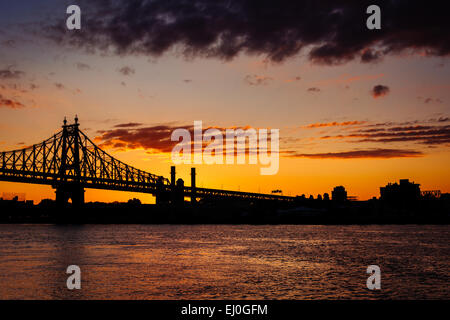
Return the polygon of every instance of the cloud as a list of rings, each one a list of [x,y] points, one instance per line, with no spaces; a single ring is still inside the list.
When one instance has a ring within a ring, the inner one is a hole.
[[[128,123],[118,124],[113,127],[117,128],[128,128],[137,127],[142,125],[142,123],[139,123],[132,122]]]
[[[54,82],[55,87],[60,90],[64,89],[66,87],[61,83],[57,83],[59,82],[55,83]]]
[[[174,130],[179,129],[185,129],[189,131],[192,138],[194,135],[194,129],[193,125],[180,126],[166,125],[159,125],[137,128],[139,124],[137,123],[117,124],[113,129],[96,131],[101,134],[94,139],[102,148],[129,149],[143,149],[152,152],[170,153],[174,146],[179,142],[171,141],[171,135]],[[249,126],[224,128],[220,127],[210,127],[203,127],[203,135],[205,131],[213,128],[219,130],[225,135],[225,129],[241,129],[245,130],[250,128]],[[224,143],[227,141],[224,135]],[[202,147],[206,147],[205,143]]]
[[[16,79],[20,78],[25,75],[25,72],[17,70],[12,70],[13,66],[10,66],[5,69],[1,69],[0,72],[0,79],[8,80],[12,79]]]
[[[176,145],[176,142],[171,141],[171,135],[174,130],[178,128],[188,129],[189,131],[193,131],[193,126],[182,126],[178,127],[167,125],[161,125],[138,128],[133,128],[134,122],[131,127],[126,127],[122,126],[118,128],[114,129],[99,131],[101,135],[95,138],[96,141],[100,142],[100,147],[107,147],[123,149],[136,149],[140,148],[148,150],[163,152],[171,152],[172,148]]]
[[[373,128],[373,125],[369,125],[364,128],[354,131],[352,133],[343,135],[343,134],[332,136],[323,136],[320,138],[326,140],[331,139],[349,139],[359,143],[363,142],[382,143],[409,142],[417,142],[423,144],[431,145],[446,144],[450,142],[450,125],[437,125],[429,126],[425,125],[407,126],[393,126],[388,122],[385,127],[381,127],[382,124],[377,124],[378,128]],[[440,118],[444,120],[446,118]]]
[[[113,52],[119,55],[136,55],[159,56],[175,49],[187,57],[209,57],[230,60],[242,53],[250,55],[261,55],[274,62],[280,62],[304,53],[314,63],[331,65],[344,63],[355,60],[365,63],[377,62],[387,55],[395,55],[405,52],[420,53],[426,56],[449,57],[448,35],[450,31],[447,14],[450,10],[450,3],[434,0],[429,0],[425,7],[421,1],[402,1],[382,0],[376,1],[382,11],[382,29],[373,31],[366,28],[366,9],[373,1],[324,0],[318,1],[304,0],[256,1],[204,0],[174,1],[158,0],[150,1],[140,0],[130,1],[78,0],[78,4],[85,9],[82,32],[67,31],[64,14],[59,21],[44,22],[45,36],[59,43],[79,47],[91,52]]]
[[[366,63],[376,63],[381,61],[382,59],[382,54],[381,52],[370,49],[366,49],[368,50],[363,50],[363,52],[361,55],[361,62]]]
[[[135,73],[135,70],[132,68],[128,66],[123,66],[125,67],[120,68],[118,71],[122,74],[126,76],[127,76],[131,75]]]
[[[0,94],[0,108],[4,108],[17,109],[23,108],[26,106],[20,102],[16,100],[10,99],[5,97]]]
[[[90,65],[83,63],[79,62],[78,61],[75,65],[78,70],[82,71],[89,70],[91,69]]]
[[[244,79],[245,83],[252,86],[265,85],[267,85],[271,80],[272,82],[273,78],[267,76],[251,75],[247,75]]]
[[[426,104],[432,103],[436,103],[440,104],[444,102],[441,99],[437,98],[430,98],[432,97],[425,98],[420,96],[418,97],[417,98],[417,99],[422,101]]]
[[[302,158],[321,159],[383,159],[396,158],[415,157],[419,157],[423,156],[423,153],[419,151],[398,149],[369,149],[367,150],[361,150],[340,152],[318,153],[305,153],[287,152],[288,157]]]
[[[18,83],[9,83],[5,85],[1,84],[0,87],[0,88],[4,90],[7,88],[12,89],[10,90],[16,91],[21,93],[25,93],[29,91],[25,89],[24,89],[22,84]]]
[[[321,90],[319,88],[315,87],[311,87],[306,90],[309,92],[320,92]]]
[[[386,95],[390,92],[390,88],[388,86],[380,85],[375,85],[371,91],[372,96],[375,98],[377,98],[382,97]]]
[[[324,127],[343,126],[349,126],[365,124],[368,121],[347,121],[343,122],[338,122],[320,123],[315,123],[302,127],[305,128],[309,128],[307,129]]]

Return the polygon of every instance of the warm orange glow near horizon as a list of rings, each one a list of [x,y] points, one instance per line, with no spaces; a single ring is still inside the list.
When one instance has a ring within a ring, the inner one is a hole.
[[[383,159],[310,159],[281,157],[279,174],[271,176],[260,176],[259,171],[260,165],[176,165],[177,178],[182,178],[188,187],[190,183],[190,167],[197,167],[197,187],[264,193],[269,193],[273,190],[278,189],[282,190],[284,195],[294,196],[303,194],[307,196],[312,195],[316,198],[318,194],[330,193],[335,186],[343,185],[351,196],[355,196],[360,200],[366,200],[375,197],[379,197],[379,187],[405,178],[420,184],[422,190],[431,190],[440,189],[442,193],[450,192],[450,172],[442,172],[439,168],[448,164],[447,160],[450,155],[449,151],[446,154],[415,158]],[[170,155],[164,153],[149,155],[142,150],[133,150],[126,152],[118,152],[114,155],[126,163],[135,167],[152,173],[169,177],[171,164]],[[125,202],[133,198],[138,198],[144,203],[154,203],[155,199],[151,194],[91,189],[85,188],[85,201],[90,202]],[[55,199],[54,189],[49,186],[6,182],[0,182],[0,198],[3,192],[25,193],[26,199],[39,203],[43,198]]]

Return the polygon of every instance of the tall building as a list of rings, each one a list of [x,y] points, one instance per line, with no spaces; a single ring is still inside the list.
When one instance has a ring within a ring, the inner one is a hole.
[[[346,201],[347,199],[347,192],[343,186],[337,186],[333,189],[332,194],[332,200],[335,201]]]
[[[420,199],[421,196],[420,185],[413,182],[411,182],[407,179],[400,179],[399,184],[395,183],[389,183],[384,187],[380,187],[380,199],[387,201],[411,201]]]

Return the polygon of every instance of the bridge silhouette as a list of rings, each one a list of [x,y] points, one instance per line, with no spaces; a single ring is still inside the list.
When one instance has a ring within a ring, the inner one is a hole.
[[[152,194],[156,197],[156,203],[184,203],[185,197],[189,197],[192,202],[223,199],[253,201],[294,201],[294,197],[278,195],[204,188],[198,188],[195,183],[196,177],[195,168],[191,168],[191,186],[185,186],[182,179],[175,180],[175,166],[171,167],[171,179],[160,176],[137,169],[113,157],[93,143],[79,128],[78,117],[73,124],[68,124],[65,118],[62,130],[40,143],[22,149],[2,152],[0,154],[0,181],[19,182],[24,183],[50,185],[55,189],[57,205],[64,206],[71,200],[73,206],[78,207],[84,205],[84,188],[114,190]]]

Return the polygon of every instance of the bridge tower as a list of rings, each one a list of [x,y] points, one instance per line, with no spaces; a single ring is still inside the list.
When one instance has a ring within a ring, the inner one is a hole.
[[[59,172],[59,176],[53,186],[56,190],[56,201],[58,206],[66,206],[70,198],[74,207],[81,207],[84,203],[84,189],[81,183],[80,154],[80,143],[78,116],[75,116],[75,123],[71,125],[67,125],[67,121],[65,117],[62,128],[60,163]],[[72,177],[71,181],[67,181],[67,177]]]

